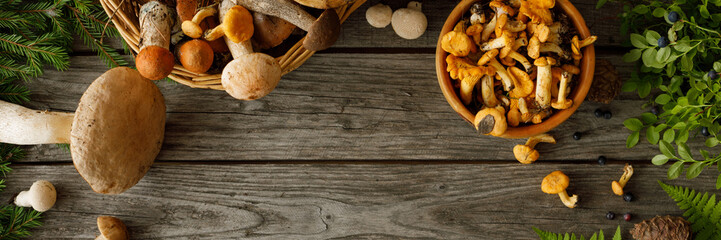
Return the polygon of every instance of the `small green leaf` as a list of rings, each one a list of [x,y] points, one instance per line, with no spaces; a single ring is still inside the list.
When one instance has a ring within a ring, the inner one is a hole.
[[[678,178],[681,174],[683,170],[683,166],[684,162],[680,161],[678,161],[669,167],[668,172],[668,179],[674,179]]]
[[[667,94],[661,94],[657,96],[655,100],[656,103],[663,105],[667,104],[671,99],[671,96]]]
[[[683,107],[688,106],[688,98],[686,97],[679,97],[677,100],[677,105]]]
[[[645,66],[650,67],[652,67],[657,64],[656,58],[657,52],[658,51],[654,48],[647,48],[642,54],[642,60]]]
[[[626,62],[634,62],[639,60],[642,54],[642,49],[634,49],[629,52],[625,54],[622,58],[623,61]]]
[[[678,153],[681,158],[685,160],[692,161],[694,160],[692,156],[691,155],[689,147],[684,143],[680,143],[679,145],[678,143]]]
[[[686,52],[692,49],[691,44],[690,46],[690,41],[686,40],[680,40],[679,42],[678,40],[674,46],[674,49],[680,52]]]
[[[664,48],[660,48],[660,50],[658,50],[656,57],[656,61],[660,63],[665,63],[671,55],[671,51],[670,48],[666,47]]]
[[[674,140],[675,136],[675,130],[671,129],[669,129],[665,131],[663,135],[663,140],[667,142],[672,142]]]
[[[649,82],[643,82],[638,85],[638,94],[640,98],[644,98],[648,96],[650,94],[651,88],[651,83]]]
[[[659,154],[655,156],[651,160],[654,165],[663,165],[668,162],[669,158],[666,156],[662,154]]]
[[[613,240],[622,240],[621,233],[620,225],[619,227],[618,225],[615,233],[612,239]]]
[[[643,36],[639,34],[633,33],[631,34],[630,35],[630,40],[632,45],[637,48],[644,48],[648,47],[648,45],[644,36]]]
[[[630,119],[626,119],[623,123],[626,127],[627,128],[632,131],[640,131],[643,126],[643,124],[639,119],[635,118],[628,118]]]
[[[606,4],[608,0],[599,0],[596,5],[596,9],[600,9],[602,7]]]
[[[700,175],[704,167],[704,163],[702,162],[698,162],[691,164],[691,165],[687,170],[686,175],[687,179],[691,179],[695,178]]]
[[[666,156],[670,158],[676,158],[675,154],[675,150],[672,145],[664,140],[660,140],[659,143],[659,148],[661,152],[662,153]]]
[[[655,145],[658,143],[660,136],[660,134],[656,131],[655,130],[653,126],[649,126],[647,129],[646,135],[648,142]]]
[[[636,5],[638,6],[634,7],[632,11],[639,14],[647,14],[645,13],[649,12],[649,7],[646,5]]]
[[[710,18],[711,15],[710,14],[707,8],[707,6],[703,5],[699,5],[699,9],[700,15],[704,18]]]
[[[706,139],[705,144],[705,146],[710,147],[714,147],[718,145],[719,144],[719,140],[715,138],[711,137],[713,138],[710,138]]]
[[[682,143],[688,142],[687,141],[689,137],[689,133],[688,129],[682,129],[679,133],[675,140],[675,141],[677,144]]]
[[[721,61],[718,61],[713,64],[713,69],[717,72],[721,72]]]
[[[684,122],[679,122],[675,124],[672,128],[672,129],[676,129],[676,130],[685,128],[686,127],[686,123]]]
[[[644,124],[651,124],[656,123],[658,119],[657,116],[649,112],[647,112],[641,114],[641,119]]]
[[[627,139],[626,145],[628,149],[633,147],[638,143],[640,134],[638,131],[634,131],[636,132],[632,132]]]
[[[664,17],[662,16],[666,15],[666,10],[663,8],[658,7],[657,9],[656,7],[652,13],[653,16],[656,17]]]
[[[721,189],[721,174],[719,174],[719,176],[717,178],[716,185],[716,189]]]
[[[704,159],[708,159],[709,157],[709,152],[705,150],[701,149],[703,150],[699,150],[699,151]]]
[[[653,46],[658,46],[658,41],[661,36],[658,32],[652,30],[648,30],[645,35],[645,36],[647,43]]]

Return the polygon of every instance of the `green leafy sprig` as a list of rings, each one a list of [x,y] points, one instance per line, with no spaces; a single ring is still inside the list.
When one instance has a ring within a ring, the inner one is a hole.
[[[697,155],[687,144],[689,138],[698,134],[702,128],[706,128],[710,135],[705,141],[707,147],[716,147],[721,141],[721,125],[718,121],[721,116],[721,81],[718,77],[711,79],[708,73],[712,70],[721,73],[721,34],[718,30],[721,20],[721,0],[691,0],[669,1],[652,0],[640,2],[629,2],[624,5],[624,11],[620,15],[623,34],[630,33],[627,45],[634,47],[622,58],[627,62],[637,62],[638,69],[622,87],[623,91],[636,91],[641,98],[650,97],[648,103],[643,106],[656,105],[661,108],[661,114],[644,113],[639,117],[625,120],[624,124],[631,132],[626,142],[627,147],[631,148],[638,144],[643,133],[648,142],[658,146],[660,153],[651,159],[653,164],[663,165],[671,160],[676,161],[669,167],[668,176],[672,180],[686,172],[686,177],[690,179],[696,177],[706,168],[715,164],[720,168],[721,153],[712,153],[704,149],[699,149]],[[668,17],[671,12],[678,13],[678,20],[671,22]],[[715,187],[721,188],[721,174]],[[659,42],[667,43],[667,46],[659,46]]]
[[[658,182],[671,198],[675,200],[680,209],[687,211],[682,215],[692,224],[691,229],[695,236],[695,239],[721,239],[721,205],[716,200],[716,194],[710,195],[707,193],[698,193],[694,190],[683,187],[667,185],[660,181]]]
[[[555,233],[541,230],[533,226],[533,230],[538,234],[540,240],[585,240],[586,238],[582,235],[578,235],[578,238],[575,233]],[[605,240],[603,230],[601,230],[597,233],[594,233],[588,240]],[[621,231],[620,226],[618,226],[612,240],[621,240]]]

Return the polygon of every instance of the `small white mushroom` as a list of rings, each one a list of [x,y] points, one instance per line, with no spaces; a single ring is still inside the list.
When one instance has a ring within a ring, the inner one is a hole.
[[[556,61],[549,57],[541,57],[536,59],[534,63],[537,67],[536,95],[535,99],[537,104],[541,109],[545,109],[550,107],[551,101],[551,92],[552,76],[551,65]]]
[[[392,17],[393,13],[392,9],[388,6],[381,3],[379,3],[367,9],[366,14],[366,19],[370,25],[376,28],[384,28],[390,24]]]
[[[19,193],[15,200],[15,205],[22,207],[31,207],[35,210],[39,212],[44,212],[52,208],[56,200],[56,191],[54,186],[49,181],[43,180],[35,181],[28,191],[23,191]]]
[[[416,39],[423,35],[427,27],[427,19],[425,15],[421,12],[421,4],[417,2],[413,1],[409,3],[407,8],[402,8],[395,11],[392,16],[392,26],[397,35],[405,39],[411,40]]]

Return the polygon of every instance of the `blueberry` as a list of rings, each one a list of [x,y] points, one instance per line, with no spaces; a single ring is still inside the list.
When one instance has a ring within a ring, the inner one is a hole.
[[[628,212],[624,214],[623,217],[625,221],[630,221],[632,216],[630,212],[629,214]]]
[[[669,43],[667,38],[662,36],[662,37],[659,38],[657,43],[660,48],[663,48],[667,46],[668,44]]]
[[[656,115],[660,114],[660,110],[658,106],[653,106],[650,110],[651,113],[655,115]]]
[[[609,220],[613,220],[615,217],[615,213],[609,211],[606,215],[606,218]]]
[[[700,131],[702,135],[706,137],[710,136],[710,133],[707,127],[702,127],[701,131]]]
[[[597,109],[594,111],[594,115],[598,118],[603,117],[603,113],[604,113],[601,109]]]
[[[670,22],[674,23],[678,21],[679,19],[679,14],[677,13],[678,12],[673,11],[669,12],[667,17]]]
[[[716,71],[712,70],[710,70],[707,75],[708,75],[709,78],[713,80],[714,79],[718,78],[719,76],[719,75]]]
[[[582,135],[581,134],[580,132],[575,132],[572,136],[574,140],[580,140]]]
[[[598,160],[598,164],[603,166],[604,165],[606,164],[606,160],[607,160],[605,156],[599,156],[597,162]]]
[[[603,117],[606,119],[611,119],[612,117],[612,113],[609,111],[605,111]]]
[[[629,202],[631,202],[634,198],[633,194],[629,192],[625,193],[624,192],[623,197],[624,201]]]

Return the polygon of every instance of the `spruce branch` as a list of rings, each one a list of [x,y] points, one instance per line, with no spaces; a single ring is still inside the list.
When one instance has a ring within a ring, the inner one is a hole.
[[[7,239],[11,240],[27,238],[31,235],[30,229],[38,227],[42,224],[40,221],[42,213],[29,208],[18,207],[13,205],[7,205],[0,208],[0,224],[0,239]]]

